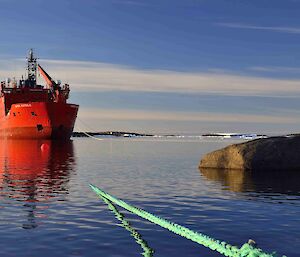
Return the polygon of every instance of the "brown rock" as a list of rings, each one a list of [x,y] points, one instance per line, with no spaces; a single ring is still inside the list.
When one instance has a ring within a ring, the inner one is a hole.
[[[238,144],[231,145],[222,149],[207,154],[202,158],[199,167],[202,168],[238,169],[241,170],[293,170],[300,169],[300,136],[292,136],[290,137],[274,137],[259,139]]]

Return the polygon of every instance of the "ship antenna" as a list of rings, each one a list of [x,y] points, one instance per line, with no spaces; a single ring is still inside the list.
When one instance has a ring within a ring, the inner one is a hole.
[[[36,85],[37,66],[37,58],[35,58],[33,53],[33,49],[30,49],[27,59],[27,63],[28,63],[27,67],[28,75],[28,80],[29,84],[31,87],[35,87]]]

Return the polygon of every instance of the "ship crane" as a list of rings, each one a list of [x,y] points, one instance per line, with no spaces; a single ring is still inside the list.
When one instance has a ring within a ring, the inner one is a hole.
[[[51,89],[55,90],[59,87],[58,86],[55,82],[45,70],[38,64],[38,69],[40,73],[43,77],[49,89]]]
[[[64,85],[62,90],[60,83],[56,83],[44,69],[38,64],[37,66],[38,66],[39,73],[41,74],[45,81],[47,86],[50,90],[52,94],[53,98],[55,102],[64,102],[68,99],[69,95],[69,85],[67,84]]]

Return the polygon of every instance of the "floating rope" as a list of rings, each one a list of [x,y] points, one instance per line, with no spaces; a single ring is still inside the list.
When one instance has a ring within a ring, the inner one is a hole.
[[[107,204],[109,209],[113,212],[117,219],[117,220],[121,221],[122,224],[120,225],[123,227],[128,231],[129,231],[135,240],[141,247],[143,250],[143,251],[142,255],[146,257],[152,257],[154,252],[154,250],[148,246],[147,242],[142,238],[141,234],[132,227],[129,222],[125,219],[123,214],[121,214],[111,201],[110,201],[106,198],[99,195],[102,200]]]
[[[275,253],[269,254],[262,251],[262,249],[257,248],[250,244],[246,243],[240,248],[231,245],[223,241],[217,240],[210,237],[206,235],[201,233],[195,232],[187,228],[154,215],[141,209],[128,204],[125,202],[105,192],[97,187],[90,185],[93,190],[98,195],[103,199],[104,198],[121,207],[143,218],[172,232],[195,242],[209,248],[210,249],[216,251],[225,256],[234,257],[274,257],[278,256]]]
[[[87,133],[88,132],[81,131],[82,133],[91,138],[98,140],[100,140],[100,141],[104,139],[101,139]]]
[[[93,139],[101,141],[102,140],[104,139],[99,138],[89,134],[89,133],[86,132],[82,129],[81,129],[80,125],[79,127],[77,123],[77,126],[80,131],[78,131]],[[86,126],[86,125],[81,119],[80,120],[78,116],[77,119],[78,120],[83,124]]]

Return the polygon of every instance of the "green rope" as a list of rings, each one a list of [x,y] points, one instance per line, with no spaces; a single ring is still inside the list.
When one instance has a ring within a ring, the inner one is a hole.
[[[104,198],[121,207],[139,216],[172,232],[195,242],[209,248],[210,249],[216,251],[225,256],[234,257],[274,257],[278,256],[275,253],[269,254],[262,251],[262,249],[256,248],[250,244],[246,243],[240,248],[231,245],[223,241],[217,240],[210,237],[206,235],[201,233],[195,232],[187,228],[172,222],[166,220],[152,214],[141,209],[128,204],[125,202],[115,197],[110,195],[97,187],[90,185],[93,190],[98,195],[103,199]]]
[[[142,255],[146,257],[152,257],[154,252],[154,250],[148,246],[147,242],[145,241],[139,233],[140,232],[136,231],[124,217],[124,215],[120,213],[113,203],[104,197],[103,197],[100,195],[99,195],[103,201],[107,204],[109,209],[113,212],[117,220],[121,221],[122,224],[120,225],[123,227],[128,231],[129,231],[135,240],[141,247],[143,250],[143,251]]]

